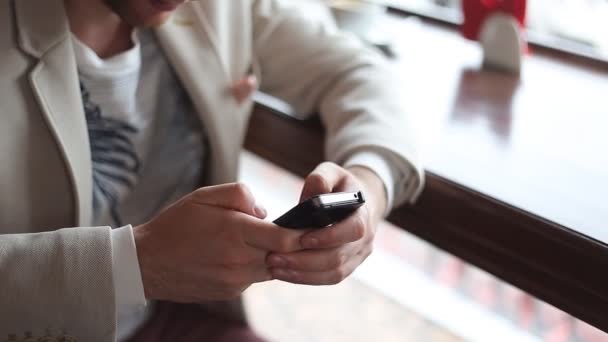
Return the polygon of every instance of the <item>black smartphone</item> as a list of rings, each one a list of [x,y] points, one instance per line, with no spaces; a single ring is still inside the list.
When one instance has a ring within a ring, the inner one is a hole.
[[[338,222],[351,215],[358,208],[365,203],[365,199],[361,191],[355,192],[346,192],[323,194],[312,197],[302,202],[275,220],[274,223],[282,227],[294,229],[322,228]]]

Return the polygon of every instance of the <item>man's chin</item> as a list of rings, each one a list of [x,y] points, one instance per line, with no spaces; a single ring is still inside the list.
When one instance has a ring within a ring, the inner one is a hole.
[[[123,0],[105,0],[105,3],[119,16],[132,27],[141,27],[146,28],[159,26],[165,23],[171,16],[172,12],[152,12],[151,14],[149,9],[139,10],[132,6],[130,2]]]
[[[148,28],[150,28],[157,27],[162,25],[168,21],[172,14],[172,12],[165,12],[155,16],[147,18],[144,20],[138,25],[133,25],[137,27]]]

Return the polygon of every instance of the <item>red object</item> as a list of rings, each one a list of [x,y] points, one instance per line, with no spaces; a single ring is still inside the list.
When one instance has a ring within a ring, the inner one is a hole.
[[[462,5],[464,20],[462,27],[462,32],[465,37],[472,40],[478,40],[482,25],[489,15],[497,12],[501,12],[514,16],[523,29],[525,24],[526,4],[526,0],[462,0]]]

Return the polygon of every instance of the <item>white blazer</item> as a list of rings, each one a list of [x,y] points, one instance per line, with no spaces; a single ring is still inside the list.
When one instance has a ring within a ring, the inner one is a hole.
[[[115,337],[115,312],[110,227],[90,227],[92,207],[92,175],[88,136],[78,77],[63,0],[2,0],[0,7],[0,341],[12,334],[23,336],[28,331],[35,337],[47,334],[69,334],[79,341],[113,341]],[[209,136],[210,152],[206,183],[215,184],[236,181],[238,161],[252,105],[251,100],[239,105],[226,89],[251,71],[259,77],[262,90],[289,102],[300,112],[319,112],[327,131],[326,158],[341,164],[353,153],[367,147],[382,148],[394,154],[393,163],[397,168],[415,170],[413,177],[396,178],[396,204],[412,201],[423,187],[423,175],[417,160],[411,116],[405,109],[407,94],[401,92],[400,81],[379,55],[365,49],[354,39],[330,34],[298,12],[283,7],[274,0],[207,0],[183,4],[167,23],[156,30],[163,48],[192,99]]]

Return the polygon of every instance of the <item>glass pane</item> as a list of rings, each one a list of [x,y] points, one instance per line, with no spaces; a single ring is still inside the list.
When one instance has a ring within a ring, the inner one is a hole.
[[[590,54],[608,60],[608,19],[608,1],[604,0],[528,0],[527,21],[529,36],[532,41],[585,54]],[[460,0],[386,0],[387,4],[410,11],[455,22],[462,22],[462,17],[460,10]],[[465,0],[469,1],[479,1],[477,0]]]
[[[351,277],[337,286],[321,287],[300,286],[276,281],[253,285],[245,294],[246,305],[251,322],[259,332],[274,341],[409,341],[458,342],[462,341],[549,342],[599,342],[608,340],[608,335],[535,298],[475,267],[438,249],[392,225],[384,224],[377,237],[375,251]],[[241,180],[250,186],[257,200],[267,208],[270,220],[277,217],[297,202],[302,183],[301,179],[246,151],[242,156]]]

